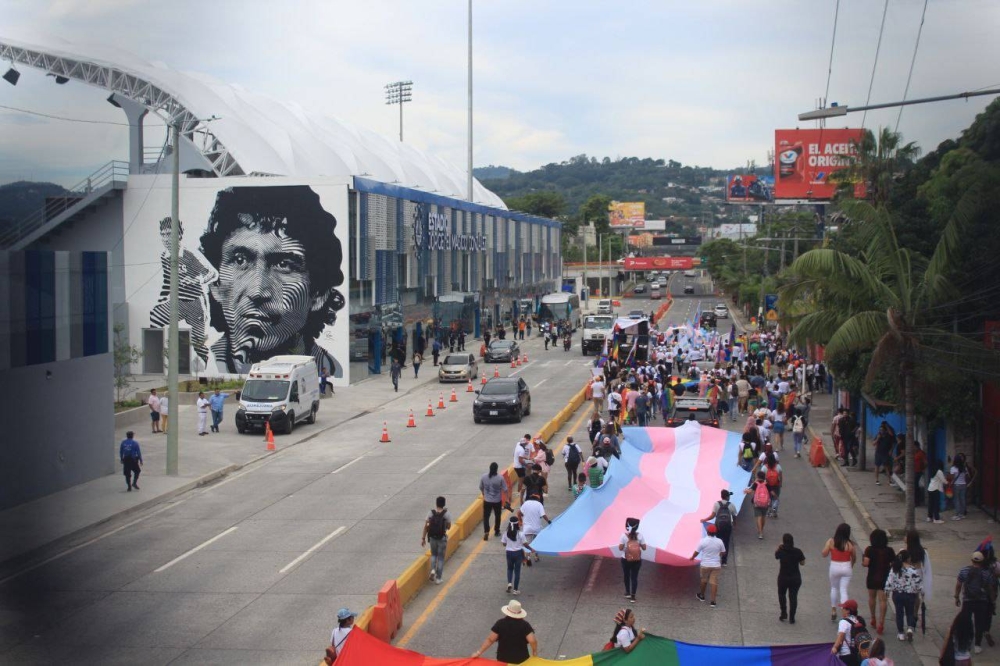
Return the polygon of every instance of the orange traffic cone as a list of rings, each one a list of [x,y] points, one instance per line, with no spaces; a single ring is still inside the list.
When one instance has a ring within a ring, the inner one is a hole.
[[[409,428],[415,428],[416,426],[413,409],[412,411],[412,408],[409,413],[409,418],[406,427]]]
[[[516,368],[517,366],[517,361],[513,358],[512,358],[510,366],[510,368]]]
[[[269,422],[265,422],[265,431],[266,451],[275,451],[275,445],[273,432],[271,429]]]
[[[453,387],[449,401],[450,402],[458,402],[457,395],[456,396],[456,391]]]
[[[432,405],[432,401],[429,401],[427,411],[425,415],[427,417],[431,417],[435,416]]]
[[[499,374],[498,367],[494,366],[494,378],[498,378],[499,376]]]
[[[470,377],[467,387],[466,392],[474,392],[474,389],[473,384],[471,379]],[[485,377],[484,375],[484,379],[485,381]]]
[[[523,354],[522,363],[527,364],[528,362],[528,358],[526,353]]]
[[[443,393],[439,395],[439,401],[437,407],[438,410],[442,410],[447,408],[444,402]]]
[[[486,376],[485,373],[482,373],[481,376],[481,385],[485,385],[487,382]]]
[[[382,433],[379,442],[382,443],[387,443],[391,442],[388,432],[387,428],[387,424],[384,420],[383,425]]]

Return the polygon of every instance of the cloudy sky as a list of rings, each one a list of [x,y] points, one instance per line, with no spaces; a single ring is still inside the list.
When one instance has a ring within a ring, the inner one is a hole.
[[[691,1],[687,0],[474,0],[475,165],[502,164],[525,170],[575,155],[655,157],[724,168],[765,159],[776,128],[796,127],[798,113],[812,109],[825,91],[836,0]],[[406,141],[461,166],[465,164],[466,64],[466,2],[459,0],[283,0],[169,0],[0,0],[0,35],[20,39],[43,33],[79,43],[108,44],[183,71],[202,72],[282,100],[294,101],[393,137],[399,131],[397,110],[384,105],[383,84],[400,79],[414,80],[414,101],[405,107]],[[1000,85],[999,1],[995,0],[930,0],[909,94],[910,99]],[[110,159],[127,157],[127,128],[117,125],[76,123],[42,118],[0,108],[0,183],[19,179],[52,180],[69,185]],[[867,98],[883,6],[882,0],[841,0],[828,100],[858,106]],[[0,105],[81,119],[123,122],[124,116],[103,100],[108,94],[75,82],[57,87],[37,71],[24,67],[16,88],[0,81]],[[924,0],[890,0],[871,103],[902,99]],[[927,150],[964,129],[992,97],[907,107],[898,130]],[[897,110],[867,114],[866,127],[895,126]],[[827,126],[860,126],[860,113]],[[146,144],[158,144],[163,134],[149,131]]]

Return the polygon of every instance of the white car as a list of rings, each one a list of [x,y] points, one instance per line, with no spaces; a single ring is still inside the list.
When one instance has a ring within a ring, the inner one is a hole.
[[[714,313],[716,316],[716,318],[728,318],[728,309],[726,305],[722,304],[717,304],[714,309]]]
[[[697,275],[695,271],[691,270],[684,272],[684,277],[692,278],[697,277]]]

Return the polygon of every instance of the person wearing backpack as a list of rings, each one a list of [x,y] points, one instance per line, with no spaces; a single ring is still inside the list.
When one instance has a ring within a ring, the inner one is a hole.
[[[710,594],[710,607],[714,610],[717,606],[716,602],[718,587],[718,580],[721,567],[721,558],[726,551],[724,544],[716,535],[716,526],[709,523],[706,527],[706,536],[700,541],[690,559],[693,562],[700,552],[700,588],[696,596],[700,601],[706,601],[705,592],[708,587]]]
[[[618,548],[622,554],[621,561],[625,586],[625,596],[632,603],[636,602],[636,594],[638,574],[642,564],[642,551],[646,550],[647,546],[644,538],[638,529],[640,522],[638,518],[626,518],[625,533],[621,536]]]
[[[840,605],[842,616],[838,624],[838,632],[837,637],[831,649],[831,653],[839,658],[841,662],[849,666],[860,666],[861,660],[868,657],[872,639],[868,631],[863,618],[858,616],[858,603],[852,599],[847,599]]]
[[[757,456],[756,451],[756,446],[751,436],[746,431],[743,435],[737,464],[746,471],[751,471],[755,465],[755,461]]]
[[[961,608],[960,614],[974,621],[974,654],[982,653],[981,643],[985,632],[988,626],[988,617],[992,604],[996,597],[996,581],[991,570],[985,567],[985,558],[982,552],[977,551],[972,554],[970,566],[963,567],[959,573],[955,588],[955,604]]]
[[[702,524],[715,520],[716,534],[718,538],[722,541],[725,549],[721,556],[721,566],[725,567],[727,563],[734,518],[734,513],[735,509],[730,501],[731,493],[724,488],[721,492],[721,500],[716,502],[713,506],[712,513],[707,517],[701,520]]]
[[[783,481],[783,474],[782,469],[773,452],[768,452],[766,458],[764,468],[766,485],[771,496],[771,500],[768,512],[768,517],[777,519],[781,488]]]
[[[758,530],[758,539],[763,539],[763,532],[769,507],[771,503],[771,495],[766,482],[766,476],[765,471],[761,470],[756,473],[756,480],[747,488],[743,491],[747,495],[751,495],[753,501],[755,522]]]
[[[447,549],[447,533],[452,523],[450,514],[445,506],[446,502],[445,497],[439,496],[436,500],[436,507],[430,513],[425,522],[421,542],[423,548],[429,541],[431,556],[431,569],[429,579],[436,584],[441,584],[442,580],[444,562]]]
[[[134,489],[139,490],[137,483],[143,461],[140,447],[138,443],[134,438],[134,431],[128,431],[125,439],[121,442],[119,453],[127,486],[127,492],[131,492]]]
[[[564,459],[564,463],[567,473],[568,492],[572,492],[574,483],[577,479],[578,469],[582,459],[582,452],[580,448],[574,441],[573,437],[569,436],[562,451]]]
[[[805,437],[805,422],[800,410],[797,407],[791,420],[791,427],[793,435],[794,454],[796,458],[801,458],[801,451]]]

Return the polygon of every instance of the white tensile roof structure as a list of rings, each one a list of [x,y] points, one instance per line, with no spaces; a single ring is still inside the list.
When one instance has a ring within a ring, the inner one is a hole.
[[[0,60],[38,68],[49,73],[100,87],[143,104],[165,120],[181,119],[183,132],[211,164],[216,176],[263,175],[305,177],[328,176],[359,176],[459,199],[466,199],[467,172],[404,143],[325,115],[220,81],[202,73],[180,72],[160,62],[149,62],[133,54],[107,45],[79,44],[50,36],[11,40],[0,35]],[[506,209],[501,199],[474,179],[474,203]],[[213,115],[218,118],[209,123],[202,122]]]

